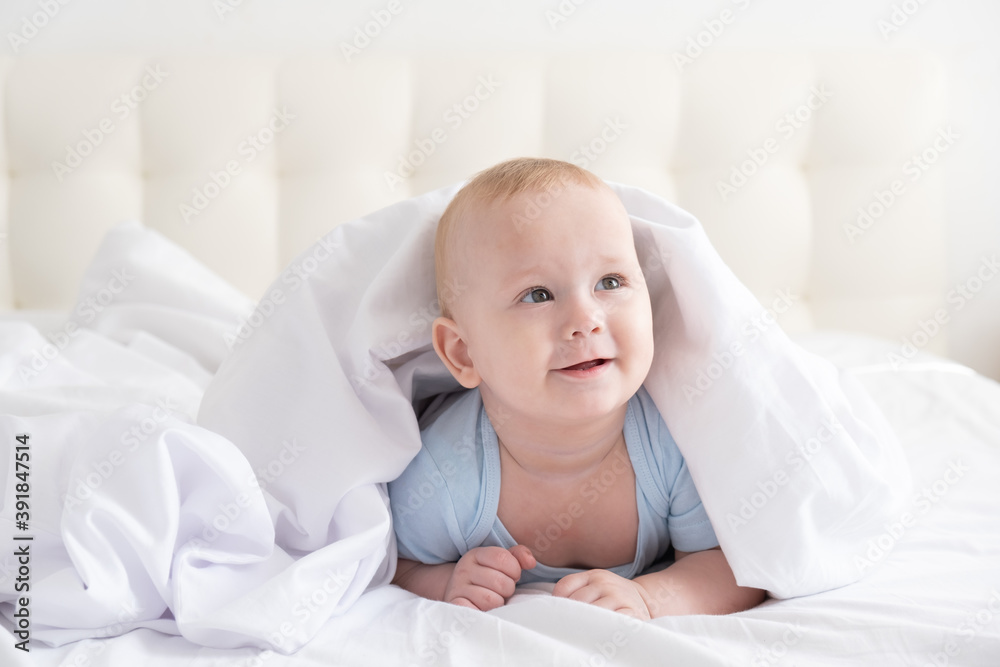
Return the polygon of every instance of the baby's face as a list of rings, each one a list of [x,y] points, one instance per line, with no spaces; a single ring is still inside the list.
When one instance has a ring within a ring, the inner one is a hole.
[[[499,415],[518,415],[568,424],[608,414],[623,406],[644,381],[651,364],[653,352],[651,304],[633,243],[630,221],[619,199],[610,191],[570,184],[531,220],[525,218],[532,202],[546,201],[535,193],[527,193],[492,208],[470,222],[458,253],[464,256],[463,279],[468,286],[454,312],[479,381],[484,400]]]

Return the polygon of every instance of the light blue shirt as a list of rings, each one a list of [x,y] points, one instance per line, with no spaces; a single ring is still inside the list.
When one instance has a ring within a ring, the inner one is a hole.
[[[497,516],[500,492],[500,461],[497,437],[483,405],[478,388],[437,397],[420,418],[423,447],[399,478],[388,485],[399,556],[429,564],[456,562],[468,551],[479,546],[513,547],[516,543]],[[623,434],[636,479],[636,498],[639,521],[635,561],[608,569],[628,579],[639,575],[665,554],[671,542],[677,550],[691,552],[709,549],[719,544],[680,451],[645,388],[641,388],[628,402]],[[538,560],[543,560],[547,542],[558,539],[562,524],[571,520],[567,508],[556,508],[552,522],[537,531],[527,544]],[[581,569],[547,566],[540,563],[536,568],[523,572],[519,584],[540,581],[554,582]],[[601,500],[600,479],[580,487],[579,505],[583,508]]]

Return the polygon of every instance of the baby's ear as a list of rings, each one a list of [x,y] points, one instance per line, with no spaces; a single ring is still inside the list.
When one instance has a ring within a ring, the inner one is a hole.
[[[432,341],[435,351],[455,378],[462,386],[470,389],[479,385],[481,380],[468,353],[468,348],[455,321],[445,317],[437,317],[432,324]]]

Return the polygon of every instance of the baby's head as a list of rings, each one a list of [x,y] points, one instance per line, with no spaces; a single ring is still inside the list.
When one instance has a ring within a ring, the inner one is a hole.
[[[615,193],[595,175],[573,164],[549,159],[521,158],[504,162],[477,174],[455,197],[442,216],[436,237],[435,264],[441,316],[434,321],[432,336],[435,349],[456,379],[465,387],[480,387],[488,411],[558,422],[597,417],[621,407],[641,385],[652,363],[653,343],[650,301],[635,249],[628,215]]]

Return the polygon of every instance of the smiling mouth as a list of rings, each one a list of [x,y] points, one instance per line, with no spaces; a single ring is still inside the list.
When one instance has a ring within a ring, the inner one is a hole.
[[[594,359],[560,369],[561,370],[573,371],[588,370],[599,365],[603,365],[606,361],[605,359]]]

